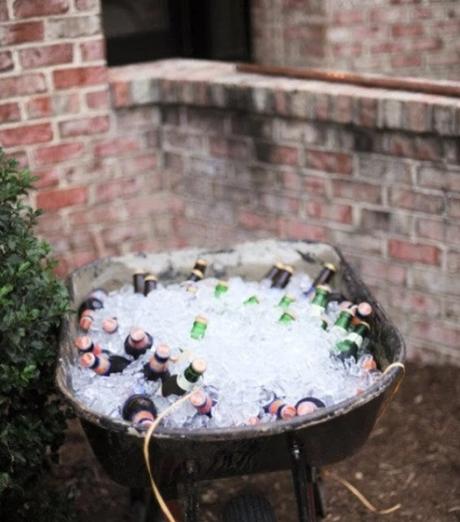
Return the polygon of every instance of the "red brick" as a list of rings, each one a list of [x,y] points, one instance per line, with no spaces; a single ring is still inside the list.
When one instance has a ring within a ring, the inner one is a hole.
[[[411,43],[411,48],[416,50],[421,51],[437,50],[443,48],[443,40],[438,37],[434,37],[430,38],[424,37],[426,38],[417,39]]]
[[[41,97],[33,98],[27,102],[26,107],[27,113],[30,118],[39,117],[46,117],[52,115],[52,109],[51,98],[48,96],[43,96]]]
[[[392,35],[395,37],[411,37],[420,36],[424,34],[424,29],[422,25],[418,24],[410,23],[412,24],[396,24],[392,26]]]
[[[13,10],[15,18],[23,18],[36,17],[60,14],[68,11],[69,7],[69,0],[15,0],[13,4]]]
[[[28,101],[26,105],[27,114],[29,118],[37,118],[48,117],[54,115],[60,115],[78,112],[80,107],[79,102],[79,97],[78,93],[73,93],[69,94],[58,94],[50,96],[42,96],[33,98]]]
[[[18,121],[20,118],[20,114],[19,107],[17,103],[6,103],[0,105],[0,123],[10,122],[14,121]]]
[[[352,172],[353,167],[352,162],[352,157],[347,153],[327,152],[316,150],[306,150],[306,165],[310,168],[327,172],[333,172],[350,175]]]
[[[320,226],[306,223],[293,219],[281,219],[279,226],[281,236],[290,239],[308,240],[321,241],[326,241],[328,238],[328,232],[327,228]]]
[[[20,62],[23,68],[26,69],[36,68],[45,66],[69,63],[73,61],[73,48],[72,44],[56,44],[40,47],[35,47],[22,50],[19,51],[19,56]]]
[[[0,98],[9,98],[18,96],[27,95],[44,92],[46,89],[46,84],[44,74],[22,74],[24,75],[0,79]]]
[[[130,177],[113,180],[109,182],[99,184],[95,186],[95,201],[98,203],[111,201],[118,198],[125,198],[141,192],[143,188],[143,179],[136,174],[134,176]],[[132,175],[132,171],[128,173]]]
[[[92,67],[85,67],[73,68],[62,70],[53,71],[53,78],[54,84],[57,89],[65,89],[73,87],[80,87],[99,84],[106,83],[107,79],[107,69],[103,66],[96,66]]]
[[[412,243],[405,241],[393,239],[390,239],[388,244],[389,248],[389,255],[394,258],[409,262],[417,262],[427,264],[436,265],[440,265],[440,249],[434,246],[417,243]]]
[[[88,62],[101,60],[105,60],[105,45],[104,40],[100,39],[101,40],[88,41],[80,44],[80,49],[83,62]]]
[[[148,153],[142,155],[131,158],[120,159],[120,163],[122,172],[127,173],[135,172],[139,173],[147,171],[152,171],[157,165],[157,157],[155,153]]]
[[[49,141],[53,138],[53,134],[51,126],[49,123],[41,124],[24,126],[8,129],[0,130],[0,144],[4,147],[11,147],[28,144],[41,143]]]
[[[142,142],[133,138],[121,137],[108,140],[106,140],[96,143],[94,150],[96,157],[118,156],[132,152],[139,151],[142,147]]]
[[[444,221],[439,221],[421,218],[417,220],[417,225],[416,232],[419,237],[435,240],[441,241],[445,241],[446,231],[446,227]]]
[[[77,10],[82,11],[95,10],[99,10],[100,4],[99,0],[75,0],[75,5],[77,9]]]
[[[334,197],[349,199],[362,202],[363,201],[373,203],[380,203],[382,199],[382,187],[379,185],[375,185],[362,182],[356,182],[348,180],[332,180],[332,193]]]
[[[418,178],[418,184],[422,187],[432,188],[442,190],[460,192],[460,168],[443,165],[439,167],[429,166],[423,166],[419,169]]]
[[[353,111],[353,98],[350,96],[337,96],[334,101],[333,107],[333,120],[337,122],[344,123],[351,123],[352,119]]]
[[[278,229],[278,223],[276,218],[265,214],[261,214],[246,210],[242,209],[244,210],[240,210],[238,220],[239,225],[247,229],[254,230],[267,230],[276,233]]]
[[[425,315],[432,318],[440,315],[442,307],[440,299],[425,293],[417,292],[399,286],[387,287],[388,297],[392,307],[409,314],[412,316],[416,314]]]
[[[59,132],[62,137],[70,137],[74,136],[98,134],[105,132],[109,129],[110,122],[108,116],[94,116],[96,117],[83,118],[65,121],[59,123]]]
[[[411,102],[404,103],[403,108],[403,123],[404,129],[417,132],[426,132],[430,130],[431,124],[431,110],[427,103]]]
[[[309,217],[342,223],[349,224],[352,222],[352,208],[350,205],[330,204],[325,202],[313,201],[307,201],[306,206],[306,212]]]
[[[130,82],[125,82],[118,81],[116,82],[112,82],[110,83],[112,95],[113,103],[116,108],[124,107],[128,106],[131,102],[130,87]]]
[[[449,251],[447,254],[447,267],[448,271],[455,273],[460,273],[460,252],[458,251]]]
[[[448,213],[449,217],[454,218],[460,218],[460,198],[449,197],[448,202]]]
[[[47,188],[58,185],[60,178],[59,172],[55,169],[48,169],[44,170],[34,170],[33,174],[38,178],[34,183],[34,187],[38,189]]]
[[[286,165],[294,166],[299,164],[299,151],[296,147],[282,146],[266,143],[257,143],[255,149],[257,159],[260,161],[273,164]]]
[[[456,325],[448,324],[440,321],[426,320],[427,319],[418,321],[413,324],[412,332],[414,336],[436,344],[439,343],[443,344],[452,348],[458,348],[460,344],[460,328]]]
[[[443,197],[435,194],[426,194],[415,192],[412,190],[395,187],[391,189],[391,198],[390,196],[391,205],[398,208],[404,208],[427,213],[438,214],[443,213],[445,205]]]
[[[378,100],[373,98],[359,98],[356,105],[354,119],[354,123],[361,126],[366,127],[374,127],[377,125],[378,109]]]
[[[454,244],[458,244],[459,243],[460,233],[460,224],[455,224],[451,222],[447,222],[446,233],[446,241]]]
[[[422,65],[422,58],[421,54],[414,51],[413,53],[398,54],[391,57],[391,63],[392,67],[397,68],[418,67]]]
[[[64,144],[54,145],[47,147],[43,147],[34,152],[34,161],[37,166],[49,165],[76,158],[84,151],[84,145],[81,143],[68,143]]]
[[[45,210],[56,210],[62,208],[85,203],[87,200],[87,187],[75,187],[73,188],[51,190],[39,192],[37,196],[37,206]]]
[[[0,52],[0,71],[7,71],[13,69],[14,67],[11,51],[2,51],[4,52]]]
[[[3,25],[0,34],[0,45],[14,45],[28,42],[41,41],[44,39],[44,26],[42,21],[36,21],[32,22],[26,22],[7,25]]]
[[[215,138],[211,137],[209,143],[210,154],[217,157],[239,160],[247,160],[249,157],[250,151],[248,143],[244,140],[229,138],[228,139],[216,137]],[[202,148],[198,142],[195,148]]]
[[[7,3],[8,2],[2,1],[4,2],[0,2],[0,21],[7,21],[9,18]]]
[[[88,108],[95,109],[104,109],[108,108],[110,104],[109,91],[105,90],[101,91],[90,92],[86,94],[86,103]]]
[[[398,265],[393,262],[388,262],[378,259],[369,257],[360,259],[360,271],[366,280],[367,275],[378,280],[382,280],[397,285],[405,285],[407,274],[407,270],[405,267]]]

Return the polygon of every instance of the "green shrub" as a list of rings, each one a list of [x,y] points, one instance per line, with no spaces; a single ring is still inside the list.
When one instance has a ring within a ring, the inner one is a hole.
[[[57,335],[61,319],[68,309],[68,296],[64,286],[53,274],[54,263],[50,258],[50,246],[33,235],[33,228],[40,213],[34,210],[23,201],[30,189],[33,179],[28,171],[20,171],[17,162],[6,158],[0,148],[0,520],[7,522],[20,521],[59,521],[68,519],[58,494],[50,494],[46,487],[46,471],[64,437],[65,422],[67,414],[55,393],[54,374],[57,351]]]

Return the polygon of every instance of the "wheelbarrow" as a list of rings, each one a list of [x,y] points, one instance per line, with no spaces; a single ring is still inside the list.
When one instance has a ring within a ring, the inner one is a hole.
[[[320,264],[306,263],[305,258],[334,263],[339,268],[333,286],[353,302],[368,301],[375,311],[371,321],[371,350],[383,374],[380,379],[360,395],[302,417],[251,426],[189,430],[158,426],[149,445],[154,478],[165,499],[178,499],[179,485],[184,493],[184,515],[186,522],[199,521],[198,487],[200,482],[234,476],[291,469],[299,522],[313,522],[324,515],[320,481],[320,467],[341,461],[357,452],[368,438],[377,419],[391,399],[402,376],[402,368],[391,363],[403,362],[405,351],[403,339],[377,302],[338,249],[327,244],[314,242],[266,240],[241,244],[228,250],[207,250],[188,249],[156,254],[135,254],[98,260],[73,272],[67,281],[75,309],[91,289],[102,288],[111,291],[131,281],[132,275],[138,269],[156,273],[164,283],[185,280],[197,256],[209,260],[209,275],[221,278],[240,276],[252,280],[259,280],[271,265],[280,260],[314,277],[320,269]],[[58,387],[76,411],[94,453],[104,469],[113,480],[131,490],[132,498],[139,501],[149,482],[142,450],[144,436],[123,420],[95,414],[74,397],[70,367],[78,362],[72,342],[76,334],[76,320],[70,317],[63,324],[60,343],[60,353],[56,377]],[[271,522],[276,520],[268,500],[256,495],[244,495],[230,502],[224,515],[225,522]],[[148,510],[142,510],[144,519],[152,522],[162,520],[157,504],[151,498]]]

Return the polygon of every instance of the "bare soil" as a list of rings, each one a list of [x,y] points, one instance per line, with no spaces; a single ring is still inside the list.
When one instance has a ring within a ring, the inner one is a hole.
[[[398,511],[382,518],[389,522],[403,521],[458,522],[460,518],[460,374],[459,368],[409,365],[406,378],[396,399],[378,423],[363,450],[357,455],[328,470],[352,482],[378,508],[387,508],[399,502],[402,506]],[[66,442],[61,451],[61,463],[54,471],[54,477],[60,484],[70,486],[76,498],[77,512],[82,522],[134,522],[133,512],[130,507],[128,490],[114,483],[106,476],[93,455],[78,422],[71,421]],[[222,506],[228,498],[249,487],[264,491],[275,508],[279,522],[296,522],[297,518],[290,474],[285,472],[266,475],[223,480],[200,486],[202,509],[200,520],[204,522],[219,521]],[[326,478],[325,482],[327,510],[325,521],[356,521],[371,522],[380,520],[383,516],[371,513],[341,485]]]

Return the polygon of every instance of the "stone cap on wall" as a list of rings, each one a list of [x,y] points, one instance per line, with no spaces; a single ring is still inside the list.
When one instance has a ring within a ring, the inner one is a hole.
[[[153,62],[110,68],[109,75],[113,104],[117,108],[156,103],[193,105],[237,110],[317,121],[354,125],[364,127],[453,136],[460,136],[460,98],[377,88],[362,87],[346,84],[268,76],[238,72],[235,64],[212,61],[185,59],[170,59]]]

